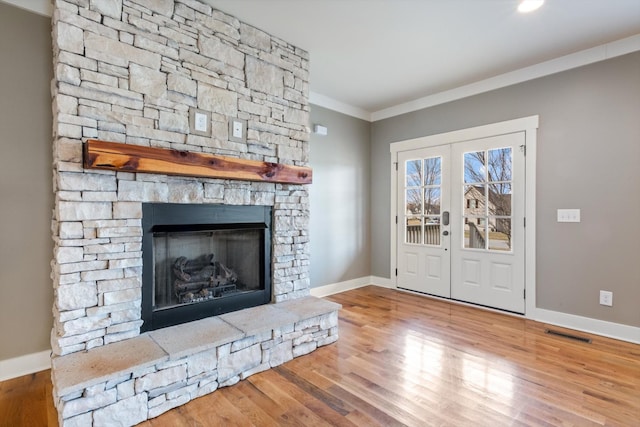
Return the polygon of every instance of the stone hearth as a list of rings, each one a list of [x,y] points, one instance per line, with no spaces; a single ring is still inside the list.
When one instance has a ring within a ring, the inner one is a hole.
[[[53,359],[53,378],[60,402],[58,406],[60,426],[99,426],[134,425],[223,387],[233,385],[249,376],[266,370],[313,351],[318,347],[335,342],[338,337],[338,304],[312,297],[307,297],[276,304],[256,307],[146,333],[132,339]]]
[[[337,307],[320,303],[309,296],[309,193],[305,185],[242,181],[83,169],[81,144],[88,138],[156,148],[164,148],[296,166],[308,166],[309,134],[308,53],[196,0],[55,0],[53,18],[54,80],[52,85],[54,128],[53,143],[54,204],[52,233],[55,244],[52,265],[54,296],[52,336],[54,397],[62,425],[108,425],[113,414],[135,411],[136,417],[122,421],[123,425],[158,415],[170,408],[337,339]],[[141,335],[142,233],[142,202],[271,206],[273,212],[271,258],[272,303],[261,310],[276,310],[278,322],[265,329],[244,329],[233,313],[189,326],[203,333],[201,344],[182,343],[181,333],[157,331]],[[211,137],[196,135],[189,128],[189,112],[195,108],[210,114]],[[246,144],[229,137],[229,119],[247,121]],[[217,325],[230,334],[219,336],[209,327]],[[137,349],[118,358],[121,348]],[[250,354],[250,363],[234,353]]]

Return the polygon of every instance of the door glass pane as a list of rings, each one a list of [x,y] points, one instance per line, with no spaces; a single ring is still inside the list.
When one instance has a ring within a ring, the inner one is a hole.
[[[464,200],[462,201],[465,216],[484,216],[487,214],[486,210],[487,202],[485,192],[485,185],[464,185]]]
[[[414,189],[406,189],[406,214],[409,215],[413,214],[414,215],[418,215],[422,214],[422,200],[421,193],[422,195],[421,189],[418,188]]]
[[[499,183],[495,184],[489,184],[489,215],[507,216],[511,216],[511,190],[512,188],[511,183]]]
[[[512,148],[498,148],[485,151],[469,152],[463,154],[464,168],[463,205],[464,225],[464,248],[483,249],[506,251],[511,251],[512,179]]]
[[[440,206],[441,190],[439,186],[435,188],[426,188],[424,194],[424,211],[425,215],[440,214]]]
[[[422,181],[421,176],[422,175],[421,168],[421,160],[410,160],[406,162],[406,187],[415,187],[420,186]]]
[[[428,186],[439,185],[441,184],[441,157],[436,157],[432,158],[424,159],[424,177],[425,175],[424,185]]]
[[[466,218],[464,222],[464,248],[481,249],[485,249],[486,245],[486,222],[484,218]]]
[[[440,245],[440,235],[442,183],[442,157],[438,156],[414,160],[405,161],[405,234],[407,243],[434,245]]]
[[[482,216],[486,215],[485,205],[486,206],[485,185],[474,185],[472,186],[464,186],[464,197],[463,204],[464,216]]]
[[[490,250],[511,251],[511,218],[497,218],[493,217],[490,218],[489,247]]]
[[[501,148],[488,151],[489,162],[488,173],[488,181],[510,181],[512,174],[512,148]]]
[[[422,243],[422,217],[406,217],[405,236],[405,243],[411,243],[418,244]]]
[[[486,181],[486,158],[484,150],[479,152],[472,152],[464,153],[464,183],[481,183]]]
[[[424,243],[430,245],[440,245],[440,216],[434,217],[427,217],[425,222],[424,239]]]

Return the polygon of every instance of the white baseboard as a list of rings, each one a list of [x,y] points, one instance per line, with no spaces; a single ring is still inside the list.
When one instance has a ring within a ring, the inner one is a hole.
[[[317,297],[323,297],[331,295],[349,290],[356,289],[365,286],[370,285],[371,281],[369,276],[364,277],[360,278],[337,283],[322,286],[313,288],[310,289],[310,295]]]
[[[622,324],[616,323],[575,315],[543,309],[537,308],[534,314],[531,318],[539,322],[546,323],[558,326],[621,340],[633,343],[640,344],[640,328]]]
[[[540,322],[621,340],[633,343],[640,344],[640,328],[632,326],[605,321],[538,308],[530,319]],[[26,355],[10,359],[0,360],[0,382],[10,379],[48,369],[51,367],[50,350]],[[395,286],[390,279],[373,276],[359,278],[309,289],[312,296],[322,297],[370,285],[393,289]]]
[[[391,289],[395,289],[396,287],[392,280],[388,278],[384,278],[376,276],[370,276],[370,283],[374,285],[382,287]]]
[[[640,344],[640,328],[596,319],[590,318],[538,308],[534,313],[524,317],[543,323],[546,323],[575,330],[621,340],[633,343]],[[396,289],[391,279],[374,276],[365,276],[365,277],[319,287],[310,289],[311,295],[318,297],[322,297],[358,288],[369,285],[373,285],[392,289]],[[441,299],[453,303],[459,302],[446,299]]]
[[[45,351],[39,352],[4,360],[0,360],[0,381],[4,381],[10,379],[52,368],[51,367],[51,353],[50,349]]]
[[[0,381],[11,379],[30,374],[51,368],[51,351],[47,350],[40,352],[26,355],[4,360],[0,360]],[[310,289],[311,296],[322,297],[349,290],[373,284],[378,286],[389,287],[387,283],[389,279],[368,276],[364,277]]]
[[[318,287],[310,289],[310,295],[317,297],[323,297],[342,292],[370,285],[388,288],[395,288],[390,279],[373,276],[366,276],[359,278],[345,281]]]

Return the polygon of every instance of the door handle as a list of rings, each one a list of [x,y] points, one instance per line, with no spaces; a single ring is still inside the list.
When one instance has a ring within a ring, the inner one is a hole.
[[[444,211],[442,217],[442,221],[445,226],[449,225],[449,221],[450,219],[449,217],[450,215],[448,211]]]
[[[442,234],[445,236],[448,236],[449,235],[449,231],[445,230],[445,232],[444,230]]]

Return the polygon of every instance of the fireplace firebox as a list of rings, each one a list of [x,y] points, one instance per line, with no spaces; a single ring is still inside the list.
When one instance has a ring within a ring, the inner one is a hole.
[[[271,299],[271,228],[272,208],[265,206],[237,206],[206,204],[187,204],[143,203],[143,226],[142,331],[149,331],[242,309],[269,303]]]

